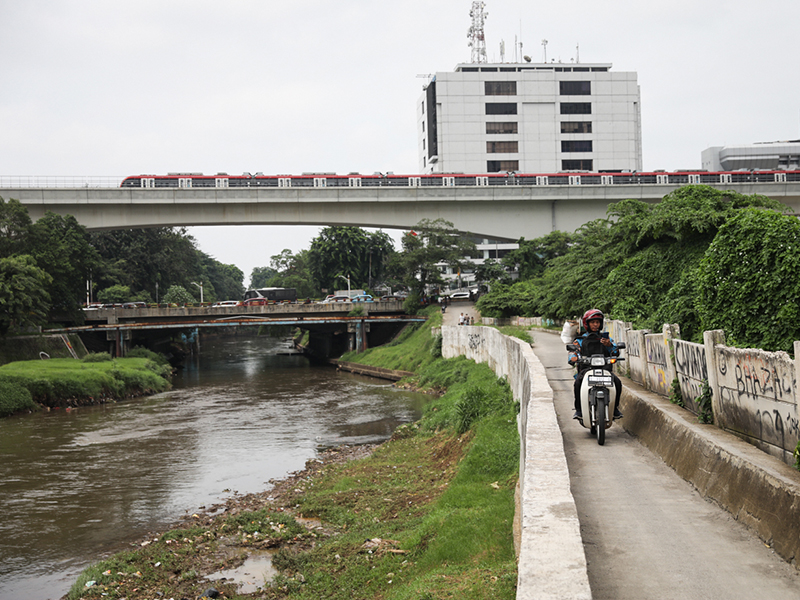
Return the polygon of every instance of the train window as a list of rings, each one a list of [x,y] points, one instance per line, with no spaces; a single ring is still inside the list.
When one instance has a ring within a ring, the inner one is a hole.
[[[178,181],[178,187],[181,188],[191,188],[192,186],[192,179],[190,178],[179,178]]]
[[[361,178],[357,177],[350,177],[349,179],[348,177],[349,187],[361,187]]]
[[[288,178],[279,178],[278,181],[278,187],[282,188],[286,188],[291,187],[291,178],[286,177]]]
[[[442,185],[446,187],[451,187],[455,186],[455,178],[453,177],[443,177],[442,180]]]
[[[548,185],[548,176],[536,176],[536,185]]]
[[[581,176],[577,175],[579,176],[569,176],[569,185],[580,185],[581,183]]]
[[[228,178],[215,178],[215,187],[220,188],[228,188],[229,186],[229,182]]]
[[[485,176],[478,176],[476,179],[477,186],[481,187],[485,187],[489,185],[489,178]]]
[[[314,178],[314,187],[319,187],[317,188],[326,187],[328,181],[324,178]]]
[[[411,187],[417,187],[421,186],[421,177],[409,177],[408,184]]]
[[[154,188],[155,186],[155,179],[153,178],[142,178],[141,181],[141,187],[146,188]]]

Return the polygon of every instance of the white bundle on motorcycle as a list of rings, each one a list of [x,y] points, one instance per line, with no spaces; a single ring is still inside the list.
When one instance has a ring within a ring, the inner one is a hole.
[[[577,321],[571,320],[567,320],[564,324],[562,329],[561,336],[562,342],[566,344],[573,343],[578,336],[579,326]]]

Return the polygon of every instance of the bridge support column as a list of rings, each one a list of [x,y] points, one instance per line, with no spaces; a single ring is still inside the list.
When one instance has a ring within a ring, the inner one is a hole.
[[[354,351],[358,353],[365,351],[368,347],[367,335],[369,331],[369,323],[366,323],[363,319],[354,323],[348,323],[349,351]]]

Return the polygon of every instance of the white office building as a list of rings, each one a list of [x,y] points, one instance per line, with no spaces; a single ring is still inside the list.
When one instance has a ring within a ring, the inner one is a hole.
[[[758,143],[741,145],[711,147],[701,152],[702,169],[714,172],[722,171],[751,170],[800,170],[800,139],[791,141]]]
[[[565,171],[637,171],[642,169],[640,94],[636,72],[612,72],[610,64],[556,63],[469,63],[457,65],[455,72],[437,72],[427,85],[417,107],[420,172],[489,173],[493,172],[554,173]]]

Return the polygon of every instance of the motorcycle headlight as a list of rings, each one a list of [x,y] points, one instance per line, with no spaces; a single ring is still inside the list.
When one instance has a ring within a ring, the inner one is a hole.
[[[604,366],[606,361],[604,357],[592,357],[591,360],[591,366]]]

